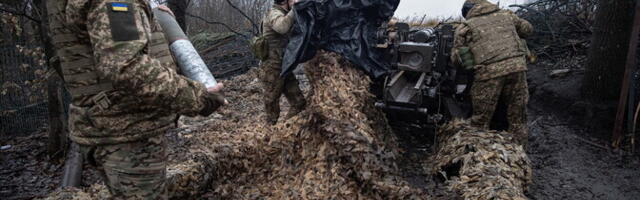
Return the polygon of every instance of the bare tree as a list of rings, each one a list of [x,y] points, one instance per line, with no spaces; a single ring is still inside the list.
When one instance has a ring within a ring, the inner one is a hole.
[[[197,16],[198,20],[189,21],[188,23],[191,30],[190,32],[197,33],[205,31],[210,32],[227,32],[231,29],[240,32],[251,32],[255,34],[259,28],[260,22],[265,13],[272,4],[273,0],[192,0],[187,16]]]
[[[534,0],[522,5],[510,5],[510,7],[520,8],[517,12],[518,15],[524,18],[533,24],[535,28],[534,34],[527,38],[527,43],[537,54],[551,59],[586,54],[592,34],[591,28],[593,23],[598,0],[573,0],[569,1],[547,0]]]
[[[8,0],[0,2],[0,11],[3,12],[24,17],[32,21],[39,23],[40,21],[39,17],[35,17],[29,12],[34,9],[34,5],[32,1],[28,0]]]

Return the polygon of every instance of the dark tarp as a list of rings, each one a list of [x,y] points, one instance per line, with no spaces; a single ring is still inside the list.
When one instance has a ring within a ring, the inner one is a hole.
[[[398,5],[400,0],[332,0],[314,1],[309,0],[296,3],[294,11],[296,15],[290,39],[283,60],[282,75],[290,73],[299,64],[307,61],[315,56],[317,50],[322,49],[340,54],[374,78],[379,78],[390,70],[390,63],[384,59],[384,54],[382,50],[375,47],[377,41],[376,34],[378,29],[384,21],[388,21],[393,15]]]

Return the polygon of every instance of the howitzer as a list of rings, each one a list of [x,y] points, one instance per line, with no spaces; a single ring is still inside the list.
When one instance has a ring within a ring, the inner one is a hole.
[[[378,32],[378,43],[376,47],[385,50],[387,59],[392,63],[392,71],[385,78],[374,85],[374,92],[377,97],[376,106],[392,113],[400,113],[404,115],[411,113],[426,116],[428,123],[437,123],[453,118],[467,118],[470,114],[471,108],[469,94],[469,87],[472,80],[472,73],[460,67],[456,66],[450,61],[454,30],[452,25],[447,24],[439,25],[435,28],[413,29],[406,23],[389,22],[383,25]]]
[[[158,4],[153,0],[149,1],[157,21],[162,27],[171,51],[175,58],[176,62],[185,76],[191,79],[202,83],[208,88],[216,86],[217,82],[203,60],[198,53],[190,41],[173,16],[167,12],[158,9]],[[72,142],[65,164],[62,183],[61,184],[62,187],[77,187],[80,185],[81,181],[83,158],[80,152],[80,148],[78,144]]]

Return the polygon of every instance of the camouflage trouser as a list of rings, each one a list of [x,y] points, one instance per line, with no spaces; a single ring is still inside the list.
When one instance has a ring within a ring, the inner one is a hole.
[[[306,101],[299,85],[298,81],[292,73],[283,78],[280,77],[281,65],[277,62],[267,60],[261,65],[262,73],[260,77],[263,83],[264,91],[264,100],[266,115],[266,122],[272,125],[277,123],[280,113],[279,101],[283,93],[291,106],[291,109],[286,117],[291,117],[303,110],[306,104]]]
[[[107,145],[84,147],[85,155],[89,162],[97,166],[105,178],[105,183],[114,197],[114,199],[168,199],[166,180],[166,157],[167,140],[163,134],[137,142],[112,145]]]
[[[513,134],[515,139],[521,144],[526,146],[528,138],[526,119],[526,107],[529,97],[526,79],[526,72],[517,72],[500,77],[481,81],[475,81],[471,89],[471,95],[473,107],[473,115],[471,119],[472,124],[478,127],[489,129],[490,124],[499,101],[506,103],[506,108],[508,124],[508,131]]]

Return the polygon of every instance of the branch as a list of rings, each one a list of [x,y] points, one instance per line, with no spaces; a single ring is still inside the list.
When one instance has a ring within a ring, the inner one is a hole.
[[[0,7],[0,11],[15,15],[24,17],[35,22],[39,23],[42,21],[40,20],[35,18],[23,12],[24,13],[20,13],[16,11],[10,10],[5,9]]]
[[[226,1],[230,6],[236,10],[244,17],[250,21],[253,27],[253,31],[251,32],[255,35],[258,35],[260,29],[259,29],[257,24],[245,13],[235,5],[234,4],[229,1],[231,0],[226,0]]]
[[[517,5],[511,5],[508,7],[516,7],[530,11],[540,15],[546,18],[549,16],[535,9],[531,8],[527,6]],[[549,20],[544,20],[544,22],[551,33],[553,40],[556,41],[557,39],[557,37],[553,28],[549,22]]]
[[[248,36],[245,35],[234,30],[226,24],[224,23],[212,21],[207,20],[199,16],[194,15],[190,13],[186,12],[185,15],[191,17],[198,19],[205,22],[209,24],[219,25],[223,26],[230,31],[237,35],[241,36],[245,39],[248,39]]]
[[[29,2],[34,10],[38,17],[38,18],[42,20],[45,17],[43,17],[39,6],[34,3],[33,1],[29,1]],[[47,0],[44,0],[45,2],[41,2],[44,3],[46,6],[46,1]]]

